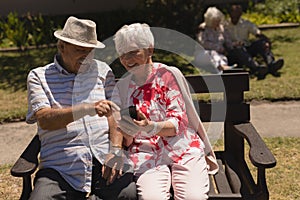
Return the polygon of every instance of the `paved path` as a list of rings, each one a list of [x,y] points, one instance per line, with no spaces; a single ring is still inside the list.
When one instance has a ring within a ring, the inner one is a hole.
[[[266,103],[256,102],[258,103],[253,102],[250,107],[251,111],[251,121],[254,125],[262,137],[272,137],[283,136],[300,137],[300,101],[291,101],[287,102]],[[0,165],[5,163],[10,164],[14,163],[19,156],[25,148],[35,133],[36,131],[36,125],[29,125],[24,122],[18,122],[14,123],[9,123],[0,125]]]

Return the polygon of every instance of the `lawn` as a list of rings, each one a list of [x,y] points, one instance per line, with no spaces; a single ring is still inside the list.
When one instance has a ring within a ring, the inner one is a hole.
[[[300,28],[292,28],[288,29],[265,30],[264,33],[270,37],[273,42],[273,49],[276,58],[283,57],[285,60],[285,64],[281,71],[281,77],[276,77],[269,75],[263,80],[258,80],[255,78],[251,78],[250,83],[250,91],[246,93],[246,101],[257,100],[279,101],[282,100],[300,100],[300,87],[296,87],[300,85],[300,57],[298,56],[300,43]],[[20,53],[0,53],[0,122],[16,120],[23,120],[25,116],[27,108],[26,91],[26,77],[30,69],[38,66],[42,66],[53,61],[53,56],[56,51],[56,48],[50,48],[48,49],[36,50]],[[176,55],[168,55],[165,53],[158,52],[154,57],[158,60],[179,67],[185,75],[186,74],[191,73],[191,66],[183,59]],[[117,67],[113,67],[113,69],[117,69]],[[115,66],[117,64],[111,63]]]
[[[300,173],[299,169],[300,155],[299,149],[300,143],[300,138],[279,138],[264,138],[267,145],[272,151],[277,160],[277,165],[273,168],[266,171],[267,182],[270,194],[270,200],[295,200],[300,198]],[[10,200],[14,200],[18,198],[21,192],[22,180],[19,178],[13,177],[9,175],[10,165],[0,166],[0,199]],[[245,149],[250,149],[247,145]],[[255,177],[255,172],[251,169],[254,175]]]
[[[293,29],[283,29],[267,30],[263,32],[272,39],[274,52],[276,58],[283,57],[285,61],[285,65],[281,70],[281,77],[274,77],[268,74],[265,80],[257,81],[255,79],[251,80],[250,85],[250,92],[247,93],[247,99],[250,100],[256,99],[257,100],[268,100],[272,101],[287,100],[300,100],[300,59],[299,55],[300,47],[300,28]]]
[[[286,100],[300,100],[300,59],[298,55],[300,48],[300,28],[292,28],[290,29],[283,29],[267,30],[263,32],[270,37],[273,42],[273,47],[276,58],[281,57],[285,58],[285,65],[281,71],[281,77],[275,77],[268,75],[264,80],[250,79],[250,91],[246,93],[246,101],[259,100],[277,101]],[[27,109],[26,90],[26,77],[30,69],[38,66],[42,66],[52,61],[56,48],[49,48],[51,49],[33,50],[28,52],[16,53],[1,53],[0,60],[0,122],[7,121],[23,120],[26,114]],[[270,192],[270,200],[289,200],[300,199],[300,190],[299,157],[300,138],[263,138],[277,159],[277,167],[267,170],[267,180]],[[0,166],[0,199],[17,199],[21,189],[21,179],[9,176],[10,165]],[[188,64],[177,58],[172,62],[172,57],[161,55],[156,55],[156,58],[161,58],[163,63],[165,61],[181,68],[186,75],[191,71],[185,71],[184,67]]]

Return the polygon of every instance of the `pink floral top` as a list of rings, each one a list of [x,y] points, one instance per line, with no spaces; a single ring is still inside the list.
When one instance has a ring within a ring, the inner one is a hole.
[[[171,137],[161,137],[156,135],[151,137],[148,136],[146,132],[139,132],[134,138],[133,142],[129,147],[128,153],[136,173],[142,173],[149,169],[156,167],[163,164],[168,164],[176,163],[183,164],[194,157],[196,155],[204,155],[203,149],[204,145],[196,132],[192,128],[188,127],[188,120],[187,115],[185,112],[185,104],[178,85],[175,78],[171,72],[161,67],[162,64],[158,63],[154,63],[153,70],[145,84],[139,87],[134,81],[130,81],[128,93],[130,95],[130,103],[135,105],[152,121],[169,121],[173,123],[176,128],[176,135]]]

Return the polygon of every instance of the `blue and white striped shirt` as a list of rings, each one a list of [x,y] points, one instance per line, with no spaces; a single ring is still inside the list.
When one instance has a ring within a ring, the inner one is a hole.
[[[108,123],[106,117],[92,116],[87,115],[69,124],[65,128],[53,131],[44,130],[39,127],[38,134],[41,142],[40,163],[40,168],[52,168],[58,171],[63,177],[74,189],[85,192],[90,192],[91,188],[92,170],[92,158],[96,157],[102,164],[109,149],[109,144]],[[92,65],[83,72],[76,74],[69,73],[61,67],[55,58],[53,63],[31,70],[28,76],[27,82],[28,96],[28,111],[26,119],[27,123],[36,123],[35,112],[43,108],[60,108],[69,107],[81,103],[90,103],[98,101],[102,99],[111,99],[112,94],[115,84],[115,78],[111,69],[106,63],[94,60]]]

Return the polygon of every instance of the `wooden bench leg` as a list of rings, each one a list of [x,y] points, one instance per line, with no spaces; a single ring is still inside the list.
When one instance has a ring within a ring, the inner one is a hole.
[[[23,188],[22,193],[20,199],[21,200],[28,200],[31,192],[32,192],[32,186],[31,177],[29,174],[28,176],[24,176],[23,179]]]
[[[256,199],[263,200],[268,200],[269,198],[269,192],[267,186],[265,172],[265,168],[258,168],[257,175],[257,184],[260,192],[261,190],[262,192],[258,198]]]

